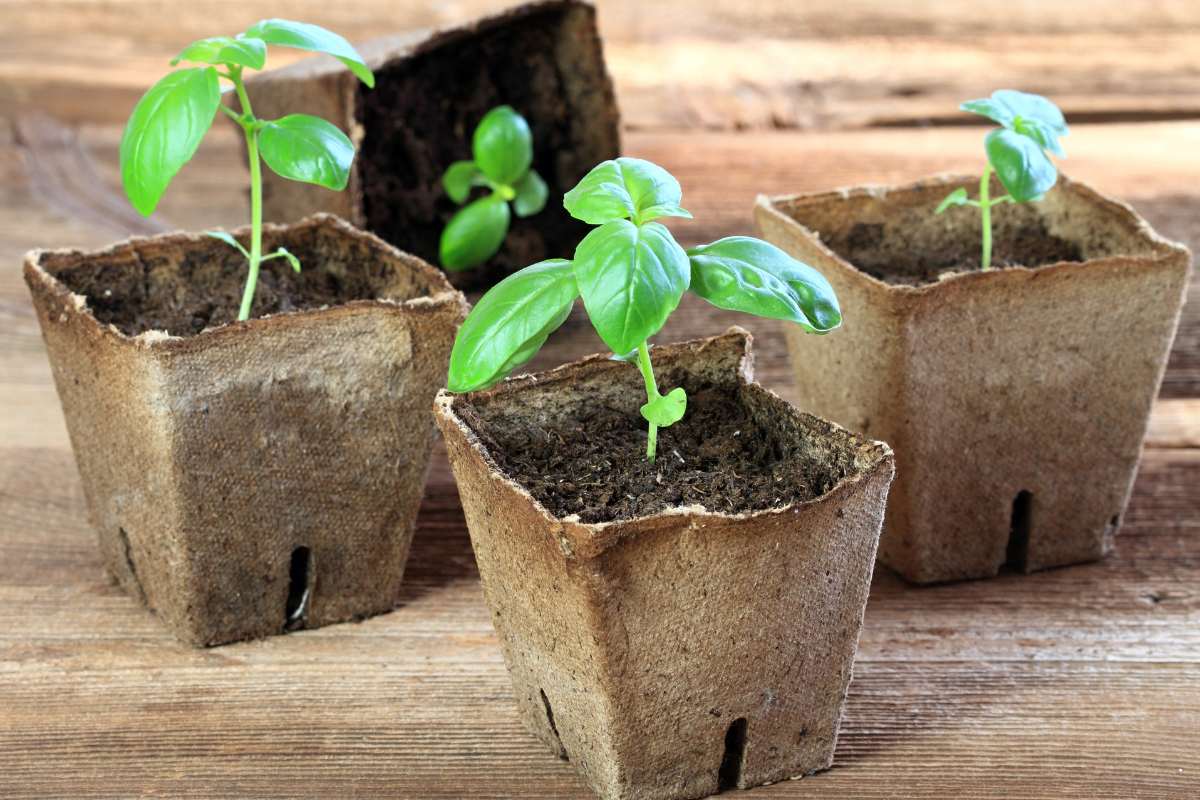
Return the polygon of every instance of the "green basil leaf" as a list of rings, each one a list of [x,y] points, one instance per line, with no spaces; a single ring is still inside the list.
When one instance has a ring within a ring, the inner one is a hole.
[[[1002,184],[1016,202],[1025,202],[1036,199],[1053,187],[1057,179],[1057,170],[1039,143],[1028,137],[1007,129],[997,129],[990,132],[985,139],[985,147],[989,160]]]
[[[306,23],[274,18],[259,21],[244,32],[243,37],[260,39],[269,44],[328,54],[338,59],[357,77],[371,89],[375,84],[374,76],[362,57],[348,41],[339,35],[318,26]]]
[[[1010,126],[1012,119],[1012,112],[1005,106],[988,97],[964,102],[959,106],[961,110],[980,115],[988,118],[1005,127]]]
[[[443,186],[451,200],[457,204],[462,204],[468,197],[472,186],[477,185],[477,180],[482,174],[474,161],[463,160],[454,162],[445,172],[442,180]]]
[[[216,230],[203,231],[205,235],[221,241],[236,249],[249,261],[250,256],[249,252],[230,234],[224,231]]]
[[[680,207],[681,189],[677,180],[664,169],[651,162],[636,158],[623,157],[603,162],[595,167],[573,188],[564,197],[564,206],[572,216],[589,224],[600,225],[619,219],[632,219],[637,223],[663,216],[676,216],[691,217],[689,213]]]
[[[692,271],[691,290],[717,307],[764,317],[795,322],[812,333],[825,333],[839,326],[843,320],[834,290],[827,280],[813,268],[793,258],[777,247],[759,239],[735,235],[688,251]]]
[[[210,66],[177,70],[167,75],[150,88],[137,103],[126,125],[120,145],[120,164],[123,185],[128,198],[136,210],[147,217],[153,212],[170,181],[193,156],[217,113],[220,102],[220,86],[216,70]]]
[[[1045,124],[1038,121],[1017,117],[1014,121],[1012,130],[1037,142],[1042,148],[1046,149],[1060,157],[1065,157],[1065,151],[1058,138],[1059,134]]]
[[[959,187],[946,196],[939,204],[935,210],[935,214],[941,214],[952,206],[963,206],[968,204],[969,200],[967,191],[964,187]]]
[[[1069,134],[1069,130],[1062,112],[1053,102],[1042,96],[1013,90],[997,90],[988,98],[969,101],[961,105],[962,110],[983,115],[1009,129],[1033,139],[1042,147],[1060,156],[1066,155],[1058,139]]]
[[[507,233],[510,221],[510,213],[507,203],[497,193],[475,200],[457,212],[443,230],[440,241],[439,254],[443,268],[449,271],[459,271],[472,268],[485,262],[499,250]]]
[[[520,181],[514,187],[516,193],[513,202],[514,211],[518,217],[529,217],[541,212],[545,207],[548,195],[548,187],[542,178],[533,170],[528,170]]]
[[[552,259],[529,266],[505,278],[485,294],[473,308],[459,329],[450,358],[448,388],[454,392],[468,392],[494,384],[534,355],[550,334],[559,327],[569,314],[578,291],[571,262],[561,259]]]
[[[679,421],[686,414],[687,398],[685,390],[681,387],[677,387],[668,393],[642,405],[640,411],[644,419],[661,427],[668,427]]]
[[[574,268],[581,295],[594,328],[613,353],[626,353],[657,332],[677,306],[684,291],[688,288],[691,271],[687,255],[663,225],[653,222],[638,226],[624,219],[609,222],[595,229],[584,238],[575,251]]]
[[[265,66],[266,52],[266,43],[258,38],[236,38],[223,36],[202,39],[192,43],[182,51],[170,62],[172,66],[184,61],[214,64],[233,64],[260,70]]]
[[[337,191],[344,189],[347,184],[354,155],[354,147],[348,137],[332,123],[318,117],[301,114],[295,114],[263,123],[258,133],[259,149],[264,162],[276,173],[291,180],[319,185]]]
[[[511,107],[504,105],[492,109],[485,115],[476,128],[473,137],[473,156],[477,165],[488,178],[499,184],[512,186],[523,176],[532,163],[532,136],[527,121]]]
[[[264,258],[263,261],[270,259],[282,257],[286,259],[293,270],[297,273],[301,273],[301,264],[298,258],[284,247],[280,246],[272,253]]]

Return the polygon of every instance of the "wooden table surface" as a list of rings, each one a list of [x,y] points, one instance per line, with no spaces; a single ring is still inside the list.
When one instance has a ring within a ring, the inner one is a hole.
[[[197,652],[177,644],[151,615],[105,580],[35,318],[18,270],[22,252],[36,246],[98,246],[133,232],[239,224],[247,215],[237,142],[226,132],[213,136],[167,194],[159,219],[141,220],[115,194],[118,126],[132,92],[180,38],[218,17],[243,24],[263,14],[208,0],[164,18],[150,0],[109,4],[49,3],[34,16],[0,4],[0,84],[0,99],[15,98],[0,126],[0,768],[0,797],[210,797],[587,798],[583,784],[519,726],[444,453],[438,445],[402,594],[393,613],[365,621]],[[938,120],[935,103],[1030,76],[1039,59],[1028,51],[979,65],[985,54],[1040,41],[1048,63],[1070,63],[1071,75],[1051,74],[1028,88],[1060,88],[1082,119],[1069,138],[1068,173],[1132,202],[1166,235],[1200,246],[1200,34],[1197,4],[1157,2],[1153,19],[1125,3],[1019,5],[1008,27],[936,3],[816,2],[818,14],[788,18],[783,1],[764,0],[736,18],[713,10],[670,27],[674,1],[641,19],[628,1],[601,6],[627,122],[626,152],[659,161],[679,176],[696,221],[672,225],[688,244],[749,229],[754,195],[906,180],[939,171],[977,169],[982,128],[911,125]],[[1176,343],[1126,520],[1112,556],[1102,563],[930,588],[911,588],[882,568],[876,574],[833,770],[753,791],[753,798],[1198,798],[1200,787],[1200,314],[1196,286]],[[97,49],[143,37],[155,59],[107,55],[89,72],[83,55],[38,59],[55,45],[54,27]],[[789,396],[787,357],[776,324],[752,320],[762,382]],[[350,12],[328,3],[298,2],[286,14],[349,27],[385,24],[383,0],[363,0]],[[712,34],[719,24],[735,25],[750,54],[722,83],[686,74],[692,59],[726,58],[734,38]],[[663,338],[708,334],[747,320],[687,302]],[[405,5],[400,22],[425,24],[499,4],[469,1],[446,12],[427,2]],[[539,367],[601,348],[586,334],[553,340]],[[648,60],[681,75],[676,86],[640,77],[635,66]],[[884,88],[853,84],[858,47],[866,76],[888,73]],[[977,22],[986,42],[974,48],[966,31]]]

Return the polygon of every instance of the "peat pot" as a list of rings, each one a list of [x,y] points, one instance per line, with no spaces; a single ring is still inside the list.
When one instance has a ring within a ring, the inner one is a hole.
[[[234,323],[246,272],[245,260],[233,248],[208,236],[180,233],[128,240],[101,251],[33,251],[23,269],[41,325],[93,526],[97,529],[105,566],[125,590],[152,609],[181,640],[194,645],[212,645],[368,616],[392,609],[400,584],[426,473],[433,429],[429,407],[444,379],[453,338],[466,306],[439,271],[330,215],[317,215],[293,225],[265,227],[265,253],[283,244],[302,261],[304,271],[295,275],[282,258],[264,264],[255,305],[256,319]],[[248,229],[233,233],[248,246]]]
[[[247,86],[257,116],[271,118],[299,111],[327,118],[349,133],[357,151],[346,192],[334,192],[264,174],[264,212],[267,220],[288,221],[316,211],[331,211],[436,265],[441,231],[459,207],[446,196],[441,176],[454,160],[471,159],[471,138],[476,125],[493,106],[510,104],[528,121],[534,138],[533,167],[549,185],[549,200],[542,212],[527,218],[514,217],[500,252],[481,267],[449,275],[458,287],[472,291],[483,290],[513,271],[546,258],[569,256],[590,227],[568,216],[560,200],[593,166],[620,153],[617,106],[604,59],[593,5],[577,0],[546,0],[517,6],[460,26],[380,38],[359,48],[376,75],[376,88],[369,89],[333,58],[312,58],[254,76]]]
[[[822,271],[836,289],[846,319],[843,329],[826,338],[789,336],[800,407],[890,444],[896,451],[897,473],[880,548],[881,561],[912,582],[927,583],[994,576],[1003,566],[1025,572],[1100,559],[1110,550],[1129,497],[1153,400],[1157,394],[1185,295],[1191,257],[1185,248],[1160,238],[1132,209],[1064,176],[1040,202],[995,207],[995,269],[979,271],[980,225],[977,209],[961,208],[934,215],[938,202],[955,187],[974,188],[978,178],[941,177],[898,188],[858,188],[804,196],[759,198],[754,213],[765,238]]]
[[[641,429],[642,378],[636,367],[601,355],[466,395],[438,394],[435,416],[445,436],[483,584],[525,725],[555,753],[568,760],[602,798],[693,798],[810,773],[830,765],[858,639],[893,465],[890,449],[795,409],[753,381],[749,334],[735,327],[722,336],[652,350],[661,386],[686,386],[690,405],[684,421],[660,432],[657,463],[646,462],[644,432],[609,452],[613,461],[632,457],[655,484],[682,498],[667,508],[648,507],[635,517],[610,519],[613,504],[645,499],[625,492],[618,478],[597,486],[577,469],[517,479],[572,452],[573,442],[624,421]],[[740,440],[758,457],[717,476],[731,488],[706,504],[725,507],[765,474],[777,503],[751,510],[715,510],[691,499],[692,484],[714,459],[742,458]],[[726,408],[730,419],[712,418],[710,408]]]

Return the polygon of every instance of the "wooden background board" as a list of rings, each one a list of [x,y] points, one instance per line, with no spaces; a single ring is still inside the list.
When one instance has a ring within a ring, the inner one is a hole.
[[[437,448],[404,588],[395,612],[371,620],[203,651],[186,649],[104,579],[37,327],[18,269],[21,253],[35,246],[99,246],[133,231],[237,225],[245,218],[244,177],[236,142],[227,130],[210,139],[168,194],[159,219],[133,216],[115,191],[118,124],[138,92],[182,41],[275,13],[327,23],[354,36],[457,20],[498,2],[329,2],[155,3],[144,0],[30,3],[0,2],[0,267],[0,797],[588,797],[569,766],[552,758],[519,726],[443,451]],[[1200,247],[1200,82],[1200,9],[1195,2],[1009,3],[1003,15],[984,14],[973,4],[858,0],[708,4],[674,0],[651,3],[602,2],[601,21],[627,124],[626,151],[658,161],[678,175],[696,221],[671,224],[689,244],[748,230],[754,195],[815,190],[853,183],[902,181],[945,170],[974,170],[979,164],[981,128],[915,125],[947,120],[956,100],[1008,83],[1055,93],[1082,120],[1069,139],[1068,173],[1131,201],[1165,234]],[[1200,797],[1200,302],[1186,310],[1125,524],[1112,557],[1099,564],[916,590],[881,569],[874,582],[834,770],[753,792],[749,798]],[[777,327],[686,302],[663,338],[708,334],[736,321],[753,329],[763,383],[790,397],[787,358]],[[600,348],[594,335],[579,325],[554,338],[537,363],[546,366]]]

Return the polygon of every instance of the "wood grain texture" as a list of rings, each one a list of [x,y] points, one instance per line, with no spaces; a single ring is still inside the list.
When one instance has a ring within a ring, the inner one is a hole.
[[[634,128],[838,128],[967,119],[956,111],[958,102],[1006,85],[1053,95],[1070,114],[1081,119],[1174,119],[1200,116],[1200,5],[1184,0],[1131,3],[1118,0],[1064,0],[1058,3],[1010,2],[1001,13],[983,12],[978,4],[920,0],[903,4],[866,0],[758,0],[752,3],[699,4],[689,0],[600,0],[600,26],[626,124]],[[0,109],[36,107],[68,119],[122,122],[140,93],[167,68],[166,62],[192,39],[242,30],[257,18],[281,14],[278,2],[126,0],[96,4],[85,0],[48,0],[35,4],[6,0],[0,7]],[[385,34],[460,23],[507,6],[509,0],[462,0],[458,2],[362,0],[335,3],[292,0],[286,4],[286,16],[326,25],[358,42]],[[299,55],[281,49],[271,54],[271,65],[288,63]]]
[[[115,183],[116,130],[104,125],[26,146],[0,127],[0,398],[0,798],[226,797],[587,798],[569,765],[552,758],[519,726],[444,452],[438,444],[402,594],[393,613],[371,620],[205,651],[182,648],[155,619],[105,580],[34,317],[17,269],[21,252],[32,246],[98,246],[128,233],[128,220],[104,211]],[[1200,795],[1200,405],[1200,316],[1192,309],[1168,371],[1167,396],[1156,405],[1147,449],[1115,553],[1104,562],[1025,576],[915,590],[881,569],[875,579],[834,767],[827,773],[752,791],[755,798],[1191,798]],[[754,194],[805,191],[864,181],[901,181],[943,169],[973,168],[978,160],[979,131],[964,129],[816,134],[634,133],[628,151],[659,161],[679,174],[696,221],[676,227],[688,243],[747,231]],[[1194,124],[1078,126],[1071,173],[1134,202],[1166,233],[1200,245],[1199,163],[1173,157],[1200,143]],[[161,224],[193,228],[238,224],[246,213],[235,139],[218,134],[166,195]],[[758,376],[786,397],[791,394],[787,355],[774,323],[747,320],[689,299],[663,338],[708,334],[736,321],[755,330]],[[600,348],[594,334],[574,319],[538,359],[545,366]],[[74,194],[101,212],[82,214],[63,199]]]

